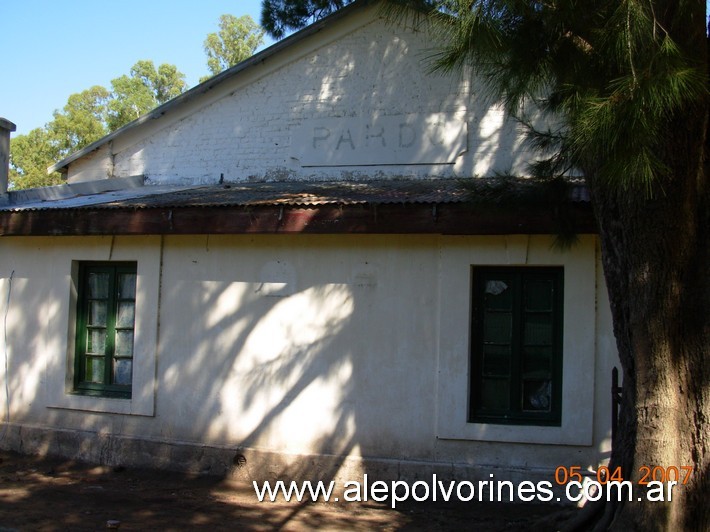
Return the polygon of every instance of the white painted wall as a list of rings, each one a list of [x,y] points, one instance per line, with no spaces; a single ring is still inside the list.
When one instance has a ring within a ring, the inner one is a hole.
[[[263,63],[243,70],[205,94],[155,120],[125,132],[99,151],[69,165],[69,182],[144,174],[150,183],[204,184],[217,182],[222,174],[227,181],[302,179],[365,179],[392,176],[486,176],[508,171],[524,176],[531,155],[523,150],[521,133],[512,125],[505,125],[501,109],[489,106],[465,75],[428,74],[437,34],[388,24],[379,17],[378,7],[371,7],[354,13],[266,59]]]
[[[183,442],[292,454],[358,456],[420,461],[431,464],[466,464],[553,470],[558,464],[594,466],[609,456],[609,374],[616,356],[595,237],[585,236],[571,252],[552,252],[550,236],[481,237],[314,235],[223,236],[7,238],[0,240],[0,313],[7,315],[6,346],[0,334],[0,355],[7,357],[9,372],[0,363],[0,377],[8,382],[9,401],[0,401],[0,416],[5,419],[9,403],[10,427],[51,431],[72,431],[173,444]],[[469,271],[474,264],[548,264],[565,266],[564,404],[562,428],[516,427],[476,427],[461,416],[468,402]],[[104,400],[70,394],[73,327],[72,271],[77,260],[109,260],[138,260],[138,308],[133,399]]]

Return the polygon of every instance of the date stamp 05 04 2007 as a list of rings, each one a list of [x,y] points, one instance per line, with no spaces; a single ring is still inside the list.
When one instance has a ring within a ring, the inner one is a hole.
[[[637,483],[640,485],[647,485],[651,482],[659,482],[663,483],[672,482],[676,482],[683,486],[687,484],[694,470],[693,466],[670,466],[666,467],[658,466],[649,466],[643,465],[638,468],[640,478]],[[559,485],[564,485],[571,481],[583,482],[583,478],[581,466],[558,466],[555,471],[555,482]],[[619,466],[612,470],[605,466],[600,466],[596,472],[596,481],[603,485],[611,481],[622,482],[625,480],[621,467]]]
[[[597,500],[602,497],[603,488],[606,487],[607,499],[611,496],[611,488],[617,487],[616,496],[622,497],[622,487],[626,488],[629,501],[633,500],[633,485],[630,480],[625,480],[621,467],[617,467],[612,470],[606,466],[602,466],[595,472],[596,480],[588,473],[583,475],[581,466],[560,466],[555,469],[554,482],[566,487],[568,499],[571,497],[569,490],[570,486],[577,485],[580,489],[580,496],[573,500],[579,501],[582,496],[590,500]],[[642,465],[638,469],[638,476],[637,485],[647,489],[646,497],[649,501],[668,502],[672,501],[672,491],[675,486],[688,484],[694,469],[692,466],[671,466],[667,467]],[[596,486],[596,491],[590,490],[590,486]],[[664,484],[667,488],[664,496]],[[644,499],[642,497],[638,497],[639,502]]]

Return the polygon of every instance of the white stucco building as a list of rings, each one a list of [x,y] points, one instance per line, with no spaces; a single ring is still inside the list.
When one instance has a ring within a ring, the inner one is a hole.
[[[557,223],[548,204],[488,201],[486,194],[499,173],[523,174],[532,157],[515,126],[504,121],[502,111],[485,103],[469,78],[428,74],[427,59],[436,41],[426,28],[387,24],[375,2],[359,1],[206,82],[52,167],[67,174],[67,186],[9,194],[0,214],[0,311],[6,316],[0,373],[9,393],[0,405],[3,423],[0,446],[131,465],[154,465],[220,473],[232,469],[248,478],[344,477],[363,471],[382,478],[414,478],[428,471],[468,478],[496,473],[516,478],[547,477],[560,465],[592,468],[607,460],[610,448],[610,371],[617,356],[589,200],[582,185],[571,187],[569,219],[576,222],[579,243],[564,252],[552,246]],[[537,185],[513,180],[516,191]]]

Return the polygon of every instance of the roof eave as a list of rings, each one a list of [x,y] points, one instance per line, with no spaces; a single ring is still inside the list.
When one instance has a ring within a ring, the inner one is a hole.
[[[533,206],[511,212],[496,205],[480,205],[473,207],[468,203],[405,203],[383,204],[365,203],[350,205],[327,204],[314,206],[282,205],[195,207],[130,209],[126,208],[107,209],[85,208],[0,212],[0,237],[45,236],[137,235],[252,234],[438,234],[463,235],[540,234],[556,234],[560,232],[559,222],[546,206]],[[592,211],[588,203],[578,203],[571,206],[568,214],[574,231],[578,234],[597,233]]]

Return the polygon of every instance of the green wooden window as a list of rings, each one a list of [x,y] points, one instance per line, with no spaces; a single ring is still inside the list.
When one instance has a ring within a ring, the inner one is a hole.
[[[469,420],[473,422],[508,424],[561,425],[563,268],[533,267],[474,267],[472,271],[473,301],[472,315],[471,376]]]
[[[136,263],[100,262],[86,262],[79,265],[75,380],[75,389],[79,394],[130,398],[133,367],[133,349],[136,302]]]

